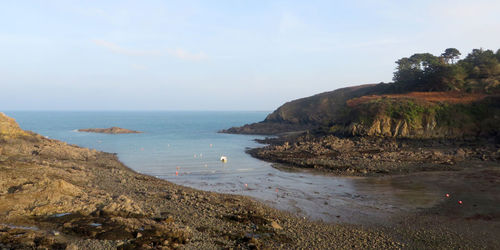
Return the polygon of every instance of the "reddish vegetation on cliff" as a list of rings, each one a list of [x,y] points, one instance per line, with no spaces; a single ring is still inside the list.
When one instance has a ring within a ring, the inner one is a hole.
[[[375,100],[383,98],[394,99],[396,100],[401,99],[412,99],[417,101],[421,100],[422,101],[437,103],[442,102],[442,103],[459,104],[465,104],[470,103],[481,100],[490,95],[483,93],[468,93],[455,91],[451,92],[446,92],[442,91],[440,92],[413,92],[401,94],[394,94],[372,95],[368,95],[356,98],[351,99],[346,101],[347,106],[352,107]]]

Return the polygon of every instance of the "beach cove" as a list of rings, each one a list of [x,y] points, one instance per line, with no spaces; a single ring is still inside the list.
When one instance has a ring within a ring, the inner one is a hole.
[[[301,217],[327,222],[338,222],[356,224],[368,224],[376,222],[384,222],[391,217],[414,211],[418,208],[430,207],[440,201],[442,194],[436,188],[423,186],[420,188],[396,183],[392,184],[387,178],[372,182],[368,179],[352,177],[341,177],[326,175],[312,171],[290,171],[284,166],[274,165],[256,159],[245,153],[245,149],[262,146],[252,141],[264,136],[232,135],[216,133],[220,128],[257,121],[263,117],[266,113],[252,112],[55,112],[21,112],[14,115],[23,128],[34,131],[54,139],[60,139],[69,143],[117,154],[119,160],[135,171],[185,186],[208,191],[249,196],[279,209],[291,212]],[[114,124],[142,131],[146,133],[127,135],[100,135],[76,132],[74,128],[80,126],[106,127]],[[400,198],[399,192],[418,198],[409,203],[407,197]],[[219,161],[221,155],[226,155],[230,158],[226,164]]]
[[[412,176],[395,176],[376,178],[341,178],[300,171],[284,171],[273,168],[267,163],[263,163],[267,172],[257,171],[231,171],[233,165],[225,165],[214,159],[212,163],[217,166],[216,173],[198,174],[200,182],[194,182],[196,174],[193,170],[187,171],[189,165],[175,166],[167,174],[155,176],[180,184],[220,193],[233,193],[247,195],[286,212],[280,212],[278,217],[259,221],[279,232],[283,232],[278,228],[289,227],[292,233],[294,227],[300,225],[317,225],[339,229],[339,224],[326,224],[311,221],[342,222],[348,228],[362,224],[368,231],[385,232],[397,241],[389,244],[397,247],[408,242],[419,244],[411,236],[423,230],[430,236],[438,233],[446,235],[442,243],[453,239],[452,235],[458,233],[451,230],[449,223],[458,223],[449,219],[450,215],[456,216],[477,227],[485,218],[475,216],[473,206],[480,205],[486,214],[496,209],[486,206],[489,202],[485,199],[498,188],[476,181],[486,176],[495,176],[497,169],[484,166],[478,171],[453,173],[453,181],[445,182],[437,180],[443,176],[449,177],[451,173],[425,173]],[[196,207],[207,201],[220,196],[213,193],[208,194],[179,186],[172,188],[163,182],[152,177],[133,173],[127,168],[109,169],[102,173],[99,181],[90,184],[89,188],[112,189],[117,194],[106,199],[119,205],[107,205],[108,210],[118,209],[146,211],[136,204],[137,198],[149,206],[149,212],[161,216],[160,203],[179,204]],[[189,208],[170,208],[178,212],[164,212],[163,217],[169,218],[166,214],[194,224],[200,223],[193,218],[208,216],[217,216],[226,213],[219,209],[202,207],[196,212],[188,212]],[[48,219],[53,223],[72,223],[76,225],[86,222],[96,225],[101,225],[111,218],[100,218],[102,212],[88,211],[93,217],[70,216],[71,212],[63,211],[58,208],[62,219]],[[250,246],[262,244],[247,235],[239,240],[230,235],[226,244],[246,244]],[[292,244],[316,246],[318,238],[311,238],[295,235],[301,243],[286,240],[279,244]],[[244,209],[236,213],[248,213],[251,209],[239,202],[248,200],[242,197],[236,199],[230,207],[226,202],[218,202],[225,208],[236,206]],[[258,224],[254,217],[246,219],[240,215],[230,215],[230,221],[238,221],[244,224]],[[469,244],[496,244],[488,237],[481,239],[468,235]],[[474,184],[471,189],[460,190],[461,180]],[[464,199],[480,190],[488,190],[481,195],[474,197],[474,201]],[[461,191],[452,193],[453,199],[447,200],[443,194],[446,190]],[[463,206],[457,206],[456,197],[468,202]],[[327,234],[328,243],[322,247],[330,246],[334,240]],[[207,148],[216,148],[219,143],[209,143]],[[229,154],[228,164],[234,159],[234,154]],[[210,155],[208,150],[202,154],[201,159]],[[461,214],[453,213],[458,208],[463,208]],[[190,156],[199,160],[200,154]],[[251,137],[244,137],[249,142],[253,143]],[[186,244],[181,239],[175,244]],[[142,150],[138,147],[138,152],[145,152],[147,147]],[[433,230],[428,229],[429,224],[433,224]],[[404,235],[407,240],[397,239]],[[266,215],[272,210],[264,209]],[[76,172],[83,169],[74,169],[70,172]],[[239,148],[243,155],[245,148]],[[69,129],[67,133],[77,133]],[[120,238],[128,238],[127,233]],[[487,226],[482,232],[489,231]],[[100,145],[105,144],[102,139]],[[166,189],[161,185],[167,185]]]

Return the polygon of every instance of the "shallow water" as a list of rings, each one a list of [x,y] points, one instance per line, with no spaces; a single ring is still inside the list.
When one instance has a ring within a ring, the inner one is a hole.
[[[244,195],[253,197],[277,208],[287,210],[308,218],[330,222],[363,223],[382,222],[391,216],[399,213],[433,205],[438,199],[439,195],[436,190],[396,178],[387,177],[377,178],[351,178],[320,175],[305,171],[285,171],[286,168],[274,168],[268,163],[253,158],[244,152],[246,148],[262,146],[252,141],[260,136],[218,134],[217,130],[263,120],[268,112],[5,112],[15,118],[23,129],[31,130],[46,136],[82,146],[117,153],[121,161],[136,171],[171,181],[175,183],[204,190]],[[145,132],[141,134],[112,135],[75,132],[81,128],[101,128],[116,126]],[[228,163],[222,163],[219,158],[223,155],[228,157]]]

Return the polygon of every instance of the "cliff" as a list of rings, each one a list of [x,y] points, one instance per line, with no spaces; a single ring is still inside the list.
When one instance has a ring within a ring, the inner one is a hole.
[[[442,55],[435,56],[429,53],[419,53],[398,60],[392,83],[370,84],[336,90],[288,102],[269,115],[264,121],[222,131],[227,133],[264,134],[275,134],[306,129],[335,134],[392,137],[427,138],[482,136],[497,135],[499,130],[499,119],[498,96],[500,96],[500,49],[496,53],[491,50],[475,49],[464,58],[456,61],[461,54],[456,48],[447,48]]]
[[[309,97],[299,99],[286,103],[269,115],[268,115],[264,121],[266,123],[279,122],[283,122],[291,124],[304,124],[319,125],[327,123],[337,118],[346,101],[353,98],[379,92],[385,87],[385,84],[367,84],[358,86],[343,88],[332,91],[319,94]]]
[[[273,112],[267,116],[265,120],[261,122],[252,124],[247,124],[241,127],[234,127],[226,130],[222,130],[223,133],[250,134],[279,134],[285,132],[297,131],[314,129],[320,126],[326,125],[330,123],[338,117],[347,100],[369,94],[377,93],[381,93],[387,88],[387,84],[367,84],[358,86],[343,88],[328,92],[321,93],[313,96],[299,99],[285,103]]]
[[[469,94],[457,92],[411,92],[411,93],[392,95],[375,95],[352,99],[347,101],[343,112],[328,128],[328,133],[361,136],[374,136],[408,138],[453,138],[486,137],[497,136],[500,129],[500,95]]]
[[[470,93],[454,91],[440,92],[415,92],[392,94],[389,84],[368,84],[359,86],[339,89],[286,103],[269,115],[264,121],[222,131],[228,133],[255,134],[278,134],[286,132],[308,130],[337,135],[350,136],[373,136],[407,138],[456,138],[486,136],[497,136],[500,129],[500,98],[499,94]]]

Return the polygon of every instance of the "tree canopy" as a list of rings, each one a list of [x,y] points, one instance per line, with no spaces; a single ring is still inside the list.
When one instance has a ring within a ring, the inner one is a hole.
[[[491,50],[475,49],[463,59],[459,60],[461,53],[455,48],[448,48],[439,56],[435,56],[429,53],[418,53],[411,56],[402,58],[396,61],[397,66],[394,75],[393,91],[399,92],[416,91],[448,91],[452,90],[474,92],[500,92],[500,48],[496,53]]]
[[[441,54],[441,56],[445,61],[447,63],[451,62],[453,65],[454,60],[460,58],[458,57],[462,54],[455,48],[447,48],[444,53]]]

